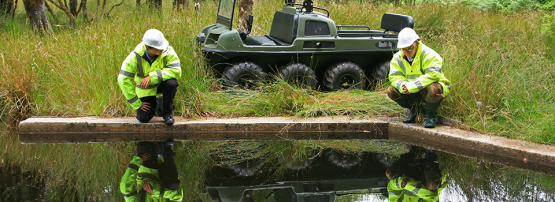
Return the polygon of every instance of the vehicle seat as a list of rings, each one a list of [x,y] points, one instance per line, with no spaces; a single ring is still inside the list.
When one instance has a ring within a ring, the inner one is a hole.
[[[266,36],[247,36],[246,39],[245,44],[248,45],[255,45],[270,46],[274,46],[277,44]]]
[[[282,11],[277,11],[274,16],[270,32],[270,36],[288,44],[292,44],[295,39],[297,35],[298,22],[298,18],[299,18],[297,14],[293,14]]]
[[[408,27],[413,28],[414,26],[414,22],[412,17],[407,15],[403,15],[391,13],[385,13],[382,17],[381,24],[381,28],[386,30],[387,31],[391,31],[400,32],[403,28]]]

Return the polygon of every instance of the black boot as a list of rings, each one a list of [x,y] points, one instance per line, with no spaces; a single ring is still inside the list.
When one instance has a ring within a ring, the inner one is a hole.
[[[164,143],[164,156],[169,155],[174,156],[173,148],[174,144],[174,140],[170,138],[171,139],[169,139],[165,142]]]
[[[165,113],[163,117],[164,120],[167,125],[173,125],[174,123],[173,112],[168,112],[170,113]]]
[[[440,102],[432,103],[426,102],[426,106],[427,110],[426,115],[426,121],[425,128],[435,128],[436,124],[437,114],[437,109],[440,107],[441,101]]]
[[[157,103],[157,112],[158,116],[162,117],[164,116],[163,105],[163,98],[161,95],[160,97],[156,97]]]
[[[417,114],[417,110],[415,109],[411,109],[410,112],[409,116],[404,120],[403,119],[403,123],[415,123],[416,121]]]
[[[403,119],[403,123],[414,123],[416,122],[416,118],[417,112],[415,108],[408,100],[402,99],[393,100],[395,101],[395,102],[401,106],[401,107],[410,109],[410,113],[408,117],[404,120]]]

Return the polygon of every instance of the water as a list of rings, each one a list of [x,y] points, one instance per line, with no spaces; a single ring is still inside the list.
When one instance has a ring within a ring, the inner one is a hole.
[[[401,158],[400,154],[408,152],[404,145],[396,143],[386,143],[382,141],[375,145],[370,141],[331,141],[295,143],[291,142],[189,142],[176,144],[176,151],[181,153],[176,158],[182,187],[186,193],[184,201],[327,201],[388,201],[386,185],[390,182],[385,173],[388,167]],[[0,202],[5,201],[124,201],[119,191],[119,180],[128,163],[116,161],[113,157],[101,157],[105,162],[94,161],[95,152],[113,150],[131,158],[135,149],[132,143],[59,145],[11,145],[5,140],[1,148],[17,148],[22,151],[3,153],[0,168]],[[440,201],[555,201],[555,177],[533,172],[440,152],[436,152],[439,170],[450,179],[448,185],[438,193]],[[30,160],[13,160],[12,156],[40,151],[40,146],[59,153],[73,147],[82,148],[82,155],[93,154],[82,160],[78,157],[70,161],[84,161],[83,166],[67,168],[60,162],[34,169],[28,169]],[[70,175],[63,177],[49,174],[57,169],[66,169],[75,173],[111,173],[108,178],[89,177],[83,181]],[[107,170],[98,165],[105,163],[113,164]],[[426,155],[420,154],[421,160]]]
[[[389,181],[385,174],[386,169],[400,157],[381,153],[372,153],[366,152],[356,155],[347,155],[337,151],[327,149],[324,153],[302,164],[297,162],[294,167],[290,162],[279,162],[282,165],[265,167],[256,165],[248,167],[246,163],[212,167],[206,175],[207,186],[203,193],[209,197],[205,201],[337,201],[389,201],[386,188]],[[448,186],[439,192],[439,201],[555,201],[553,177],[545,175],[457,156],[437,151],[437,161],[443,174],[448,176]],[[278,174],[276,174],[283,165],[288,168]]]

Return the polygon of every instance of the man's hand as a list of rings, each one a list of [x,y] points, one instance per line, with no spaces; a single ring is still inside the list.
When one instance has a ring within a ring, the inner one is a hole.
[[[150,76],[145,77],[143,80],[142,80],[140,84],[142,88],[146,88],[150,82],[151,81]]]
[[[411,178],[405,178],[402,180],[401,187],[402,188],[404,188],[407,184],[410,179]]]
[[[402,87],[405,94],[411,94],[408,90],[407,88],[403,83]]]
[[[140,155],[139,157],[144,161],[150,160],[151,158],[151,154],[147,153]]]
[[[143,181],[142,185],[144,190],[148,193],[151,194],[153,193],[153,190],[151,184],[147,181]]]
[[[151,109],[150,103],[146,102],[142,102],[142,104],[140,108],[138,109],[145,112],[146,112]]]

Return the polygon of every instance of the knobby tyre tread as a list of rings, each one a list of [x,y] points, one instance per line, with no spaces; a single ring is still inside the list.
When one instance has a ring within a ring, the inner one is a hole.
[[[323,82],[327,90],[332,91],[343,90],[358,89],[362,89],[366,85],[366,81],[365,77],[364,72],[359,66],[351,62],[341,62],[330,66],[324,74],[324,78]],[[343,85],[346,83],[348,85]]]
[[[303,88],[307,88],[316,89],[317,87],[317,79],[315,74],[313,70],[308,66],[304,64],[300,63],[296,63],[285,66],[280,72],[280,75],[283,80],[291,84],[291,85],[295,85],[299,86]]]
[[[230,88],[237,88],[250,89],[252,90],[259,86],[260,82],[263,82],[265,79],[262,68],[256,64],[252,62],[241,62],[229,66],[225,69],[223,74],[224,76],[224,83],[225,87]]]

